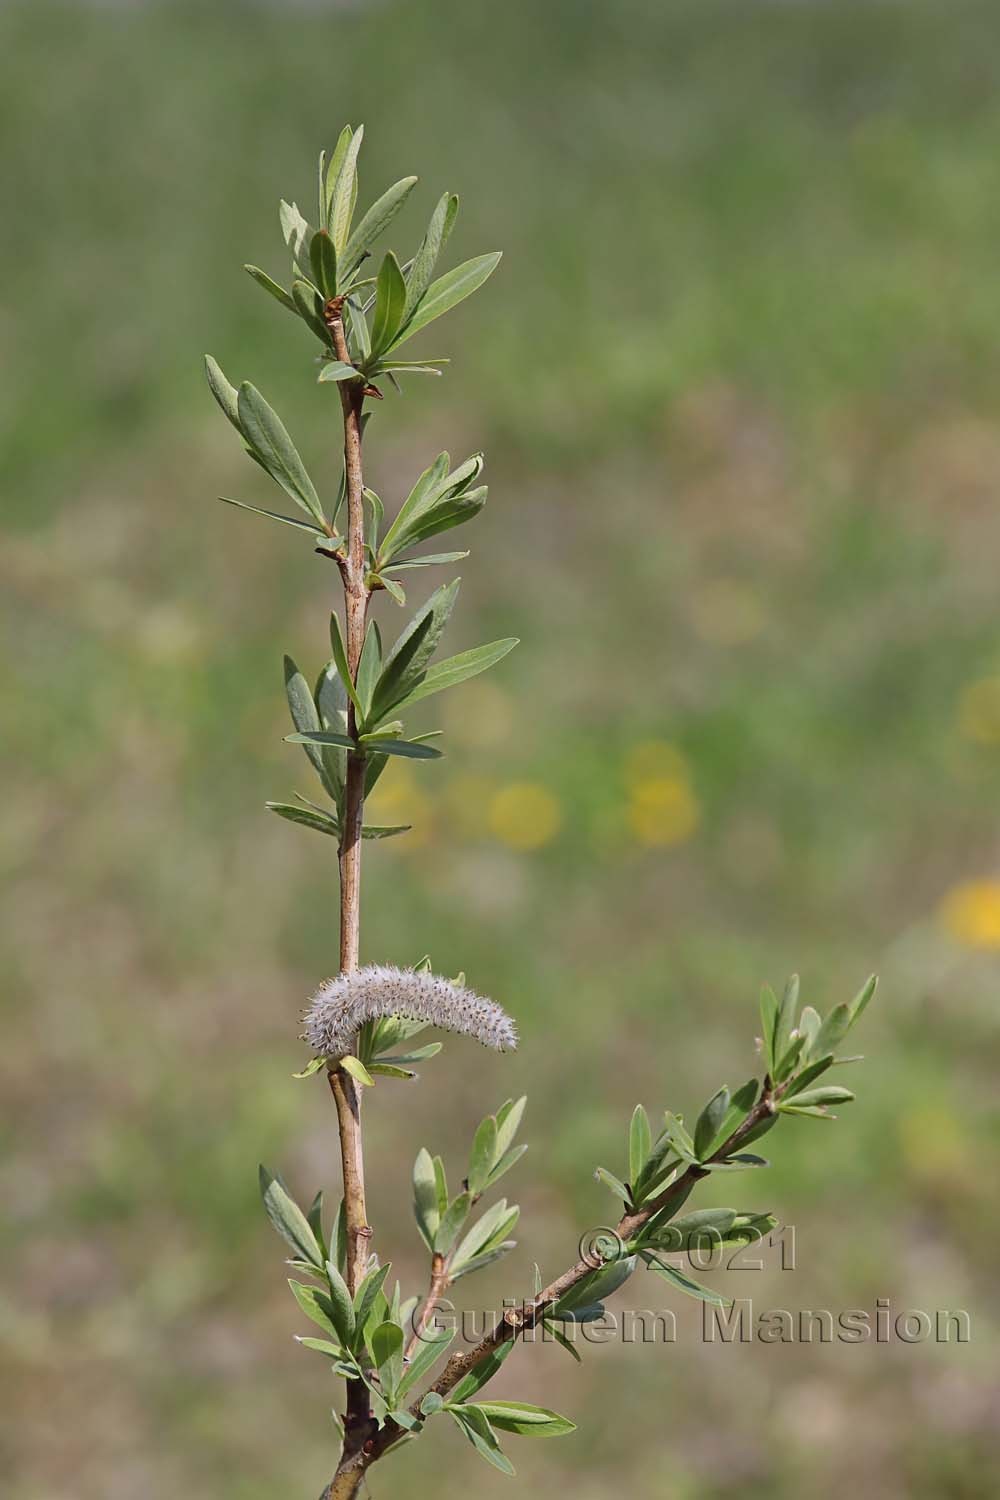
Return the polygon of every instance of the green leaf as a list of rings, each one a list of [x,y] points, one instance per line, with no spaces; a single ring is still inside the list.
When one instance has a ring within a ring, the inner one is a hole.
[[[291,294],[276,282],[262,269],[250,264],[245,264],[244,269],[256,283],[268,292],[283,306],[294,314],[298,315],[299,310]]]
[[[793,1097],[806,1088],[833,1065],[834,1061],[833,1055],[828,1053],[808,1066],[795,1078],[791,1081],[785,1095],[786,1099]]]
[[[422,1398],[420,1404],[420,1410],[423,1415],[428,1416],[434,1414],[442,1409],[445,1405],[444,1398],[434,1390],[430,1390]]]
[[[523,1402],[505,1401],[476,1402],[477,1407],[485,1414],[493,1427],[526,1436],[546,1437],[564,1435],[576,1430],[576,1424],[551,1410]]]
[[[636,1269],[637,1258],[633,1253],[610,1261],[587,1274],[565,1292],[551,1310],[551,1316],[563,1316],[567,1313],[576,1313],[589,1306],[604,1302],[630,1278]]]
[[[347,1284],[336,1265],[328,1258],[325,1269],[328,1281],[333,1321],[339,1337],[348,1349],[352,1347],[356,1327],[353,1302]]]
[[[238,391],[238,410],[240,423],[244,434],[267,471],[292,499],[299,503],[306,512],[312,515],[322,529],[326,530],[326,523],[316,491],[286,430],[277,415],[252,384],[244,381]]]
[[[387,838],[411,831],[413,825],[394,825],[390,826],[380,825],[365,825],[362,831],[362,838],[368,840],[378,840]]]
[[[450,1272],[450,1279],[454,1281],[462,1277],[484,1268],[500,1260],[516,1247],[516,1241],[506,1240],[494,1245],[491,1249],[483,1251],[467,1260],[463,1259],[460,1264],[454,1265]]]
[[[724,1170],[744,1170],[754,1168],[763,1168],[771,1165],[768,1160],[753,1153],[741,1152],[728,1156],[723,1160],[704,1164],[713,1172]]]
[[[844,1038],[852,1022],[851,1007],[845,1003],[840,1003],[832,1010],[823,1023],[816,1038],[813,1050],[820,1054],[832,1053]]]
[[[458,1408],[448,1405],[449,1413],[480,1455],[493,1466],[509,1476],[513,1476],[515,1472],[513,1466],[502,1451],[486,1417],[474,1407]]]
[[[420,1148],[413,1169],[414,1211],[418,1229],[429,1251],[434,1251],[434,1238],[440,1223],[440,1216],[434,1166],[432,1158],[425,1148]]]
[[[485,502],[486,488],[469,492],[483,471],[483,454],[476,453],[449,474],[449,455],[442,452],[430,467],[421,474],[401,507],[381,544],[379,562],[382,567],[402,551],[438,531],[448,529],[477,512]]]
[[[364,718],[364,710],[348,665],[347,653],[341,630],[340,620],[335,612],[331,612],[330,623],[330,634],[333,659],[346,694],[354,705],[358,715]]]
[[[730,1306],[732,1301],[712,1289],[705,1287],[683,1272],[658,1260],[653,1256],[645,1257],[648,1268],[658,1274],[673,1286],[687,1295],[721,1308]]]
[[[446,226],[452,223],[457,212],[458,202],[456,195],[445,193],[436,206],[423,240],[417,252],[407,279],[406,303],[403,316],[404,320],[411,317],[428,288],[445,238]]]
[[[298,733],[310,735],[320,731],[320,716],[307,681],[292,658],[286,655],[283,659],[284,685],[291,718]],[[339,788],[335,765],[331,764],[331,758],[334,752],[324,752],[322,747],[303,741],[307,756],[317,773],[324,788],[336,802]]]
[[[262,1164],[259,1168],[259,1183],[265,1210],[273,1226],[302,1259],[321,1270],[323,1266],[323,1256],[321,1248],[305,1215],[278,1180]]]
[[[442,757],[442,752],[417,740],[381,739],[376,735],[372,737],[362,736],[362,742],[364,749],[375,753],[406,758],[428,760]]]
[[[305,1347],[319,1352],[344,1364],[349,1351],[345,1351],[341,1346],[330,1341],[318,1339],[306,1336],[296,1336],[296,1342]],[[350,1366],[353,1372],[353,1361]]]
[[[345,275],[350,275],[361,261],[371,245],[388,226],[400,211],[418,179],[414,175],[400,180],[387,190],[367,211],[350,237],[342,258]]]
[[[757,1078],[751,1078],[733,1094],[716,1136],[710,1145],[708,1155],[724,1143],[738,1126],[742,1124],[755,1104],[760,1087]]]
[[[284,737],[286,742],[298,744],[320,746],[330,746],[356,750],[358,746],[349,736],[328,731],[320,730],[296,733]]]
[[[404,1338],[402,1329],[395,1323],[387,1321],[379,1325],[372,1333],[370,1342],[373,1357],[377,1366],[384,1390],[391,1400],[394,1397],[403,1375],[403,1348]]]
[[[799,992],[799,975],[793,974],[786,984],[775,1022],[773,1052],[775,1064],[779,1066],[791,1043],[791,1036],[795,1023]]]
[[[312,535],[326,537],[328,532],[314,523],[287,516],[228,497],[219,496],[221,502],[252,512],[308,532]]]
[[[632,1185],[636,1183],[648,1158],[651,1147],[651,1132],[649,1118],[642,1103],[636,1105],[631,1118],[628,1145],[629,1171],[629,1180]]]
[[[710,1153],[712,1147],[718,1136],[722,1122],[728,1113],[730,1102],[730,1095],[727,1087],[723,1087],[710,1099],[703,1109],[696,1123],[694,1134],[694,1154],[703,1161]]]
[[[430,1330],[424,1330],[413,1355],[406,1366],[398,1388],[398,1397],[403,1400],[408,1394],[424,1377],[452,1343],[457,1333],[457,1328],[443,1328],[433,1336]]]
[[[238,411],[238,392],[228,381],[218,364],[212,356],[206,354],[204,362],[206,378],[212,393],[220,408],[231,424],[242,436],[243,432]]]
[[[443,1216],[447,1210],[449,1202],[449,1196],[445,1169],[443,1161],[440,1155],[434,1155],[433,1163],[439,1215]]]
[[[402,709],[430,696],[454,686],[487,670],[505,657],[519,642],[518,638],[505,638],[455,655],[429,667],[412,692],[393,707]]]
[[[582,1363],[582,1358],[574,1344],[556,1324],[548,1319],[542,1319],[543,1327],[574,1359],[578,1363]]]
[[[596,1180],[600,1181],[610,1188],[626,1205],[632,1201],[630,1190],[620,1179],[603,1167],[597,1166],[594,1175]]]
[[[310,246],[310,262],[313,274],[313,279],[322,296],[328,299],[337,295],[337,256],[333,240],[326,229],[321,229],[313,236]]]
[[[437,647],[454,606],[461,580],[457,579],[435,591],[416,614],[395,643],[388,657],[374,694],[370,718],[373,725],[380,723],[398,704],[411,695],[426,673],[430,659]]]
[[[406,298],[406,285],[395,255],[390,250],[383,258],[376,285],[376,299],[371,339],[371,352],[376,357],[389,346],[400,325]]]
[[[463,1192],[454,1199],[442,1217],[434,1238],[433,1248],[436,1253],[446,1255],[450,1252],[470,1210],[471,1198],[469,1192]]]
[[[322,365],[318,378],[319,382],[340,382],[351,379],[359,378],[361,372],[353,365],[337,360],[329,360]]]
[[[499,1345],[482,1360],[455,1385],[450,1394],[450,1400],[461,1403],[466,1401],[493,1378],[514,1348],[514,1338],[509,1338]]]
[[[361,707],[362,717],[366,716],[370,710],[374,690],[382,669],[382,646],[381,637],[377,623],[373,619],[368,625],[359,662],[356,683],[357,692]]]
[[[383,581],[386,574],[390,574],[431,566],[448,564],[465,559],[470,555],[468,551],[457,551],[449,553],[431,554],[393,564],[382,570]]]
[[[336,175],[330,180],[329,195],[328,228],[338,253],[345,249],[350,231],[350,224],[357,192],[357,160],[365,128],[360,125],[350,137],[339,161],[340,149],[339,144],[331,164],[331,175],[334,170]]]
[[[346,1055],[339,1059],[338,1066],[364,1086],[374,1086],[374,1080],[364,1065],[356,1056]]]
[[[326,1063],[325,1057],[312,1057],[302,1070],[291,1074],[294,1079],[304,1079],[311,1076],[325,1067]],[[314,1228],[311,1218],[309,1218],[310,1226]]]
[[[491,1187],[516,1164],[528,1149],[527,1144],[521,1144],[511,1148],[501,1156],[496,1165],[491,1172],[487,1182],[487,1187]]]
[[[321,222],[328,225],[331,200],[349,146],[353,136],[353,130],[349,124],[344,125],[331,155],[321,182],[319,200],[319,216]],[[326,154],[324,151],[321,161]]]
[[[874,995],[878,985],[878,977],[872,974],[850,1005],[850,1026],[854,1025],[867,1007]]]
[[[306,1316],[340,1342],[344,1341],[337,1319],[337,1313],[331,1298],[327,1293],[311,1286],[289,1279],[288,1284],[300,1307]]]
[[[821,1018],[817,1011],[811,1006],[804,1006],[800,1016],[798,1029],[805,1039],[803,1051],[803,1057],[808,1057],[813,1049],[822,1024]]]
[[[295,804],[267,801],[265,807],[288,821],[334,837],[339,837],[339,825],[334,817],[313,809]]]
[[[308,279],[311,272],[309,249],[314,230],[302,215],[296,204],[290,204],[282,200],[279,207],[279,218],[284,239],[292,255],[293,261],[304,278]]]
[[[794,1107],[813,1106],[823,1106],[840,1103],[852,1102],[857,1096],[849,1089],[833,1085],[829,1085],[815,1089],[803,1091],[794,1096]],[[783,1106],[779,1104],[779,1110]]]
[[[415,311],[392,346],[396,348],[433,320],[447,312],[479,288],[493,272],[500,261],[502,252],[493,252],[470,260],[450,271],[431,284]]]
[[[478,1196],[484,1189],[490,1172],[495,1162],[497,1153],[497,1119],[488,1115],[481,1123],[475,1134],[471,1154],[467,1180],[469,1193],[474,1197]]]
[[[507,1100],[497,1112],[497,1154],[500,1159],[508,1152],[521,1121],[527,1101],[526,1094],[515,1101]],[[491,1180],[495,1180],[496,1170],[491,1175]]]
[[[502,1199],[488,1209],[480,1219],[469,1231],[461,1242],[453,1257],[454,1267],[458,1268],[486,1251],[494,1249],[498,1243],[506,1239],[517,1222],[519,1215],[519,1207],[508,1208],[506,1199]]]
[[[292,285],[292,298],[297,311],[302,319],[322,343],[328,348],[332,346],[332,336],[323,319],[322,313],[323,305],[322,300],[309,282],[297,278]],[[320,379],[324,378],[321,373]]]
[[[364,1328],[369,1316],[391,1268],[388,1262],[386,1265],[372,1269],[364,1278],[358,1287],[354,1297],[355,1323],[356,1328]]]
[[[767,984],[761,988],[760,1005],[764,1054],[769,1072],[773,1074],[775,1062],[774,1038],[778,1014],[778,1003],[773,991]]]

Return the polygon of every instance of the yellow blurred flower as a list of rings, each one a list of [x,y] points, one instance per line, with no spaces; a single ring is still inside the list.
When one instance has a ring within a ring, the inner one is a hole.
[[[626,754],[624,765],[624,775],[627,783],[658,777],[687,777],[687,761],[678,747],[667,741],[659,739],[647,739],[635,743]]]
[[[545,787],[537,783],[523,781],[506,784],[496,792],[489,803],[489,825],[496,837],[511,848],[520,851],[534,850],[550,842],[557,835],[562,823],[562,810],[556,797]]]
[[[970,683],[964,689],[959,700],[958,715],[959,730],[967,738],[983,744],[1000,744],[1000,676],[993,676]]]
[[[385,825],[413,825],[409,832],[392,841],[394,847],[409,851],[425,844],[431,835],[431,802],[419,787],[413,774],[408,768],[390,764],[383,773],[365,807],[366,823]]]
[[[1000,880],[985,879],[963,883],[955,887],[947,894],[940,908],[940,917],[948,933],[959,942],[971,947],[985,949],[1000,949]]]
[[[637,782],[631,789],[627,815],[630,827],[638,840],[647,846],[668,846],[683,842],[695,832],[700,821],[700,808],[697,798],[685,776],[650,776]]]

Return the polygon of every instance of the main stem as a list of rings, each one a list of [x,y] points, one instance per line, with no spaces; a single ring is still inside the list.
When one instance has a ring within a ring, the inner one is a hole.
[[[344,591],[346,652],[350,676],[355,680],[364,642],[369,594],[365,581],[364,515],[361,417],[365,391],[359,380],[339,384],[343,414],[345,475],[348,524],[346,555],[339,562]],[[352,1295],[364,1276],[372,1230],[367,1222],[361,1120],[361,1087],[351,1075],[338,1068],[327,1075],[337,1108],[342,1164],[347,1250],[346,1280]],[[340,894],[340,970],[347,974],[358,968],[362,839],[365,781],[365,757],[348,752],[339,854]],[[362,1380],[348,1381],[343,1461],[362,1450],[374,1428],[367,1388]],[[332,299],[328,306],[328,323],[339,358],[350,363],[342,319],[342,299]],[[337,1496],[354,1494],[353,1488],[338,1488],[339,1476],[333,1479],[328,1493]],[[352,737],[358,728],[353,704],[348,704],[348,732]]]

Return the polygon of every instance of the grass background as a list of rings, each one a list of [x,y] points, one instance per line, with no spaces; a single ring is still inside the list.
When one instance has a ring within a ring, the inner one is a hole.
[[[367,122],[362,193],[416,170],[423,181],[393,239],[408,247],[442,188],[464,195],[451,259],[503,246],[498,276],[419,347],[453,356],[452,373],[385,402],[370,429],[369,479],[392,505],[438,449],[487,452],[492,501],[474,529],[451,649],[513,632],[523,644],[494,674],[438,703],[449,755],[439,766],[387,773],[378,810],[417,827],[366,856],[363,954],[406,964],[424,952],[507,1004],[522,1024],[523,1049],[501,1060],[454,1041],[413,1088],[384,1083],[367,1112],[377,1246],[414,1291],[425,1275],[409,1211],[408,1173],[418,1144],[443,1150],[456,1178],[482,1109],[527,1090],[530,1152],[509,1185],[523,1205],[522,1245],[472,1299],[522,1294],[535,1258],[551,1276],[614,1204],[589,1175],[597,1162],[619,1172],[632,1103],[694,1111],[718,1083],[750,1072],[758,985],[800,968],[805,998],[824,1009],[878,968],[884,985],[865,1022],[859,1100],[836,1126],[786,1123],[766,1178],[739,1178],[740,1207],[771,1208],[797,1229],[797,1270],[709,1278],[756,1308],[968,1308],[972,1344],[707,1347],[694,1303],[679,1307],[676,1346],[594,1348],[580,1371],[558,1350],[524,1351],[504,1368],[503,1392],[555,1405],[581,1424],[560,1444],[509,1443],[526,1494],[559,1483],[586,1500],[620,1489],[673,1500],[800,1496],[983,1497],[1000,1484],[995,1366],[997,955],[1000,950],[1000,616],[997,605],[1000,354],[1000,13],[989,3],[479,3],[87,6],[34,0],[0,9],[0,104],[7,178],[3,274],[4,689],[3,1132],[2,1451],[10,1500],[316,1495],[333,1456],[332,1386],[290,1335],[301,1330],[255,1190],[256,1160],[279,1166],[303,1198],[336,1179],[333,1114],[321,1082],[293,1083],[298,1009],[336,955],[334,875],[328,844],[265,814],[264,800],[311,788],[285,733],[280,653],[319,667],[333,577],[293,535],[212,503],[217,493],[273,503],[202,386],[201,352],[265,389],[327,486],[336,467],[335,396],[313,384],[308,341],[239,271],[245,259],[283,271],[276,199],[311,200],[315,153],[347,120]],[[512,1493],[451,1430],[374,1472],[373,1494]]]

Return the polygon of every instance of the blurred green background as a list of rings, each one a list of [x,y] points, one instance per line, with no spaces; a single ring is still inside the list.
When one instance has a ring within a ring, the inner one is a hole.
[[[2,1462],[9,1500],[316,1496],[333,1459],[332,1384],[290,1335],[302,1330],[255,1187],[258,1158],[281,1170],[302,1198],[337,1180],[333,1109],[321,1081],[293,1082],[300,1006],[337,959],[331,846],[266,814],[264,800],[311,789],[305,760],[286,744],[280,654],[319,667],[334,576],[295,535],[214,503],[218,493],[274,503],[203,387],[203,351],[274,400],[317,479],[336,474],[336,395],[314,384],[310,340],[241,273],[245,259],[283,273],[277,198],[311,202],[315,156],[346,120],[366,122],[362,194],[415,170],[422,182],[392,238],[406,251],[443,188],[464,197],[449,259],[505,248],[495,280],[412,348],[453,357],[451,373],[384,402],[369,429],[369,480],[393,506],[436,451],[487,451],[492,500],[475,527],[450,649],[513,633],[523,644],[500,668],[425,712],[448,731],[443,763],[386,774],[377,811],[415,821],[413,835],[366,850],[363,955],[465,972],[520,1019],[522,1050],[502,1059],[455,1040],[415,1086],[381,1084],[367,1111],[375,1244],[414,1291],[425,1273],[409,1209],[408,1174],[417,1145],[443,1150],[456,1178],[482,1109],[527,1090],[529,1154],[508,1184],[523,1206],[520,1249],[468,1297],[516,1295],[569,1262],[580,1231],[614,1215],[592,1166],[620,1171],[632,1103],[687,1111],[751,1071],[758,985],[801,969],[804,998],[824,1009],[878,968],[883,988],[863,1027],[859,1101],[836,1126],[793,1120],[771,1139],[772,1172],[734,1179],[720,1199],[775,1212],[797,1229],[797,1269],[705,1277],[756,1308],[967,1308],[970,1345],[704,1346],[696,1304],[679,1305],[675,1346],[594,1348],[580,1370],[557,1349],[522,1351],[503,1370],[503,1391],[566,1410],[582,1427],[561,1443],[509,1442],[523,1491],[719,1500],[741,1496],[983,1497],[1000,1487],[995,1361],[997,966],[1000,955],[1000,511],[1000,12],[995,4],[751,3],[747,0],[95,5],[30,0],[0,8],[0,103],[7,179],[3,263],[4,694],[3,1125]],[[373,1494],[512,1494],[449,1426],[372,1473]],[[670,1306],[665,1287],[635,1282],[635,1303]]]

